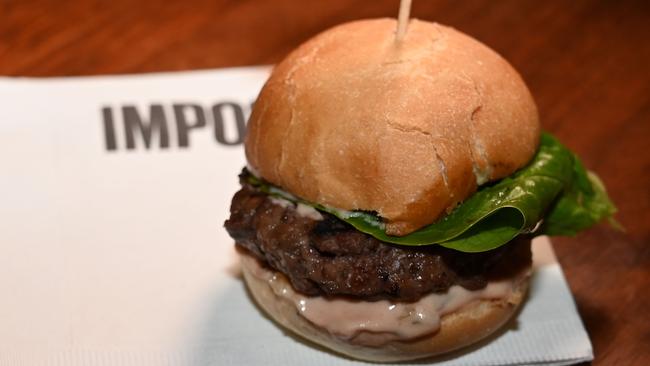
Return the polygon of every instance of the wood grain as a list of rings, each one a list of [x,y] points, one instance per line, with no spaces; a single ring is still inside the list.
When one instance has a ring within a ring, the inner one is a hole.
[[[419,0],[414,3],[412,15],[451,25],[485,42],[503,55],[521,72],[537,100],[545,129],[555,134],[581,156],[588,167],[601,175],[620,209],[618,219],[627,229],[626,233],[617,232],[605,226],[598,226],[573,238],[555,238],[555,246],[595,348],[596,364],[650,365],[650,132],[650,1],[443,1]],[[81,1],[24,1],[0,0],[0,75],[55,76],[152,72],[273,63],[301,42],[325,28],[344,21],[367,17],[396,16],[399,1],[356,1],[346,0],[314,1],[265,0],[253,1]]]

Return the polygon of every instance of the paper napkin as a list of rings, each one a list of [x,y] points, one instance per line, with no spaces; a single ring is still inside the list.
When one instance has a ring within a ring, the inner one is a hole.
[[[223,228],[232,194],[238,189],[237,174],[245,163],[242,144],[246,120],[253,102],[269,71],[266,67],[150,75],[41,79],[0,79],[0,365],[337,365],[360,364],[313,347],[284,332],[262,314],[246,293],[240,278],[232,242]],[[591,346],[560,268],[552,256],[547,239],[535,241],[536,268],[528,300],[516,320],[481,345],[435,361],[442,365],[563,365],[593,359]]]

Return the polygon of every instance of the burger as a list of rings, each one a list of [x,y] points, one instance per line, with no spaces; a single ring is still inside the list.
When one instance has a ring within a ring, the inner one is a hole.
[[[377,362],[402,361],[432,356],[461,348],[487,337],[510,319],[525,298],[531,271],[531,239],[537,235],[570,235],[612,215],[615,210],[598,178],[584,168],[576,156],[549,134],[541,132],[536,104],[519,74],[497,53],[468,35],[439,24],[411,19],[405,37],[395,41],[396,20],[376,19],[351,22],[329,29],[302,44],[275,67],[253,107],[244,144],[248,164],[240,175],[241,189],[232,198],[231,215],[224,225],[240,251],[245,282],[258,305],[281,326],[313,342],[350,357]]]

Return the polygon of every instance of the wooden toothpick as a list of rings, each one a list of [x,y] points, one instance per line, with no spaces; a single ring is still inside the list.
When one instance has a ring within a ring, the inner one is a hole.
[[[400,0],[400,4],[396,34],[395,38],[396,42],[400,42],[404,37],[406,33],[409,19],[411,4],[411,0]]]

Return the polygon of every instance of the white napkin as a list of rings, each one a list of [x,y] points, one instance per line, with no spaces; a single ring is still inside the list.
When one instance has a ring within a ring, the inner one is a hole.
[[[331,365],[360,364],[307,345],[279,329],[251,303],[239,278],[233,244],[221,225],[227,217],[230,198],[238,188],[237,175],[245,163],[241,142],[242,122],[268,73],[268,68],[243,68],[185,73],[107,77],[39,79],[0,79],[0,365]],[[528,300],[518,317],[506,329],[479,346],[436,361],[445,365],[512,365],[529,364],[562,365],[593,359],[591,346],[562,273],[545,238],[535,242],[536,270]],[[128,149],[129,131],[133,148]]]

